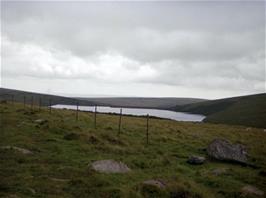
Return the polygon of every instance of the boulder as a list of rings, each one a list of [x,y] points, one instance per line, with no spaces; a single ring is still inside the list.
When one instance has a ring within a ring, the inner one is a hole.
[[[30,155],[34,153],[33,152],[29,150],[22,148],[14,146],[3,146],[0,148],[8,150],[14,150],[21,153],[26,155]]]
[[[192,156],[186,161],[190,164],[196,165],[200,165],[204,163],[205,161],[205,157],[196,156]]]
[[[167,186],[166,185],[163,181],[159,180],[155,180],[151,179],[153,180],[147,180],[142,183],[145,185],[153,186],[158,188],[163,189]]]
[[[130,168],[127,167],[127,165],[119,161],[119,162],[112,160],[99,160],[101,161],[96,161],[91,164],[91,168],[94,170],[98,172],[105,173],[125,173],[130,171]]]
[[[223,161],[232,161],[246,164],[247,162],[247,153],[244,146],[240,144],[232,144],[228,141],[224,139],[215,139],[208,145],[207,152],[209,156],[215,159]]]
[[[252,195],[259,196],[263,197],[264,196],[264,192],[263,191],[259,189],[254,186],[249,185],[245,185],[247,186],[244,186],[241,190],[242,195],[247,196],[247,195],[251,195],[252,197]]]

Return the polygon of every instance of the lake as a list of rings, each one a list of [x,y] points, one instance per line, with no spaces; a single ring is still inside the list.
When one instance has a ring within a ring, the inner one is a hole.
[[[156,116],[154,117],[169,119],[179,121],[186,121],[201,122],[205,117],[205,116],[197,114],[192,114],[180,112],[176,112],[167,110],[152,109],[134,108],[122,108],[122,113],[123,115],[127,115],[144,116],[148,114],[151,116]],[[114,113],[119,114],[120,112],[120,108],[116,107],[102,106],[97,106],[97,112],[104,113]],[[67,109],[76,110],[76,106],[74,105],[63,105],[57,104],[59,105],[54,105],[51,107],[58,109]],[[79,106],[79,110],[83,111],[87,111],[94,112],[95,107],[93,106]]]

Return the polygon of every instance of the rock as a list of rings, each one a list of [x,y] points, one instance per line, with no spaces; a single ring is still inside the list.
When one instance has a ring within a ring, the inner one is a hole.
[[[146,180],[148,181],[144,181],[143,184],[153,186],[158,188],[163,189],[167,186],[166,185],[162,180]]]
[[[49,122],[47,121],[49,120],[43,119],[38,119],[34,121],[34,122],[38,124],[43,125]]]
[[[260,197],[264,196],[264,192],[263,191],[259,189],[254,186],[248,185],[245,186],[241,189],[242,195],[246,196],[249,195],[262,196]]]
[[[92,169],[98,172],[105,173],[125,173],[130,171],[130,168],[126,167],[128,166],[123,163],[112,160],[99,160],[101,161],[96,161],[91,164]]]
[[[14,150],[26,155],[30,155],[34,153],[33,152],[29,150],[22,148],[14,146],[5,146],[1,147],[2,149],[13,150]]]
[[[210,143],[207,149],[207,152],[209,156],[215,159],[223,161],[232,161],[246,164],[247,162],[247,153],[244,146],[240,144],[232,144],[228,141],[223,139],[216,139]]]
[[[205,161],[205,157],[196,156],[192,156],[186,161],[190,164],[196,165],[200,165],[204,163]]]

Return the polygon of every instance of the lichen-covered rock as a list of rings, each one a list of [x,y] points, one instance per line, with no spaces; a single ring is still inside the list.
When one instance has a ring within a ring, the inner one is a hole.
[[[247,154],[246,150],[244,146],[240,144],[232,144],[228,141],[224,139],[216,139],[210,143],[207,149],[207,152],[209,156],[215,159],[225,161],[232,161],[242,163],[247,163]]]
[[[205,161],[205,157],[196,156],[192,156],[186,161],[190,164],[196,165],[200,165],[204,163]]]
[[[119,162],[112,160],[99,160],[101,161],[96,161],[91,164],[91,168],[96,171],[98,172],[105,173],[125,173],[130,171],[130,168],[125,164],[119,161]]]

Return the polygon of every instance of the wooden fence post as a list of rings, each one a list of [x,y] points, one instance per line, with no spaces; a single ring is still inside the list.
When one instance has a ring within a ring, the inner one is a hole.
[[[76,122],[78,120],[78,116],[79,106],[79,102],[77,100],[76,106],[77,104],[76,111]]]
[[[23,98],[24,104],[24,108],[25,110],[26,101],[26,97],[25,94]]]
[[[148,146],[149,143],[149,114],[147,114],[147,118],[146,129],[146,142]]]
[[[121,127],[122,111],[122,108],[120,108],[119,122],[118,135],[120,135]]]
[[[97,105],[95,105],[94,118],[94,126],[96,130],[96,119],[97,109]]]
[[[31,98],[31,110],[33,110],[33,95]]]
[[[11,95],[12,101],[12,105],[14,105],[14,95]]]
[[[52,99],[49,99],[49,112],[51,115],[52,109]]]
[[[39,112],[41,110],[42,100],[41,96],[39,99]]]

